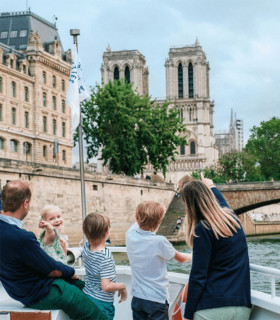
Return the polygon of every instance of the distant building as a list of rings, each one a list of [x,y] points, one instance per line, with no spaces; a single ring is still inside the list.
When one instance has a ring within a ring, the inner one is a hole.
[[[220,130],[215,132],[215,135],[216,145],[218,149],[220,155],[231,152],[236,151],[240,152],[243,148],[243,120],[237,119],[233,115],[233,110],[231,110],[231,115],[229,129],[227,130]]]
[[[0,157],[10,159],[63,166],[72,168],[72,145],[71,122],[71,110],[65,103],[68,82],[71,66],[71,51],[64,52],[56,26],[33,13],[29,12],[1,13],[0,18]]]
[[[165,63],[166,73],[166,100],[171,101],[169,106],[180,110],[186,129],[185,135],[187,146],[183,145],[177,148],[178,154],[175,161],[170,161],[166,176],[167,181],[177,182],[185,175],[190,173],[195,170],[204,168],[216,162],[218,156],[218,152],[215,145],[213,117],[214,107],[214,103],[210,100],[209,83],[209,63],[207,62],[205,54],[197,39],[194,45],[178,48],[171,48],[169,52],[169,56]],[[148,71],[145,65],[145,57],[136,50],[126,51],[112,51],[109,47],[103,56],[103,63],[101,67],[101,72],[102,80],[105,84],[114,79],[125,78],[133,83],[136,90],[139,94],[143,94],[148,93]],[[152,167],[148,165],[146,173],[152,173]],[[165,100],[157,100],[159,104],[163,104]]]

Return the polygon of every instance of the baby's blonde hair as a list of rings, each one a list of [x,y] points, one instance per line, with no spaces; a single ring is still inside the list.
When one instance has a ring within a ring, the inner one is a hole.
[[[62,214],[62,209],[59,207],[55,205],[47,205],[42,209],[41,214],[40,213],[42,219],[45,220],[46,218],[47,213],[52,212],[57,212]]]

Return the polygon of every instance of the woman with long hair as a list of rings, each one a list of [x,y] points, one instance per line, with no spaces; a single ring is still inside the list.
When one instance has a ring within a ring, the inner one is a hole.
[[[195,180],[189,181],[182,186],[182,198],[186,208],[187,238],[188,245],[193,248],[193,261],[189,281],[187,300],[184,315],[185,319],[204,320],[248,320],[250,315],[251,307],[249,261],[247,244],[245,235],[240,222],[236,214],[229,207],[222,195],[210,179],[205,179],[202,174],[202,181]]]

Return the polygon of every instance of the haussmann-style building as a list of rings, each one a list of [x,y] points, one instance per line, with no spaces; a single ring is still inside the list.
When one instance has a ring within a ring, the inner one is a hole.
[[[71,50],[65,52],[61,43],[56,25],[47,21],[30,11],[25,12],[1,13],[0,18],[0,158],[10,159],[65,167],[72,167],[71,108],[65,104],[68,81],[71,67]]]

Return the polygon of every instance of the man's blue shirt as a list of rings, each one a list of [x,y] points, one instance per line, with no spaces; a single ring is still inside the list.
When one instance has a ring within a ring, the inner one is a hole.
[[[8,294],[14,299],[19,301],[26,305],[31,305],[36,303],[46,297],[50,290],[54,278],[47,278],[52,271],[57,270],[62,272],[63,277],[68,278],[72,277],[74,273],[74,269],[54,260],[41,249],[36,237],[33,233],[22,229],[18,226],[15,220],[8,222],[4,215],[0,215],[0,280]]]

